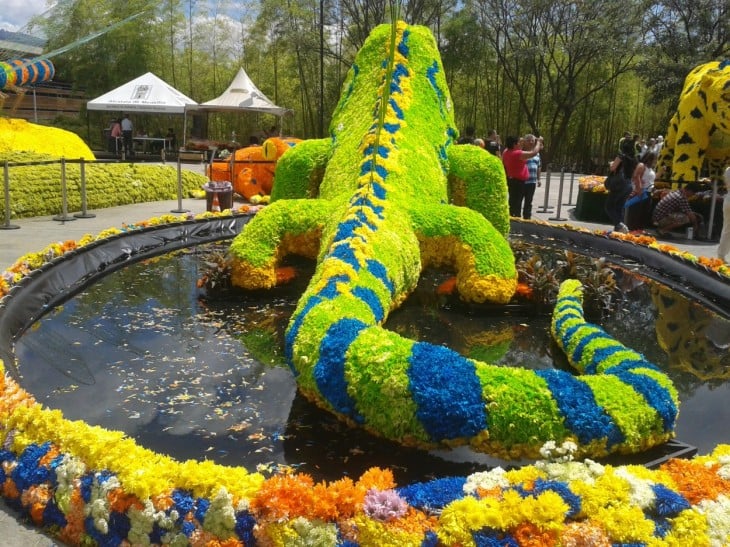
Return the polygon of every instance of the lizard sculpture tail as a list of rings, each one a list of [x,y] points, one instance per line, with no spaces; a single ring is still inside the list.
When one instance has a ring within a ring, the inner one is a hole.
[[[330,139],[304,141],[280,158],[270,206],[257,215],[231,245],[232,281],[240,287],[261,289],[275,285],[277,264],[290,252],[318,259],[317,268],[291,319],[286,336],[286,356],[304,396],[348,422],[403,444],[426,447],[464,445],[505,458],[536,457],[545,441],[575,440],[581,454],[596,456],[612,452],[635,452],[671,438],[677,413],[677,394],[669,380],[641,357],[583,320],[578,282],[568,282],[562,287],[553,325],[554,334],[581,376],[558,370],[539,371],[495,366],[466,358],[445,347],[409,340],[382,327],[388,316],[416,286],[422,268],[446,265],[456,271],[459,295],[467,301],[506,303],[517,288],[514,260],[506,237],[509,227],[504,173],[498,159],[476,146],[452,146],[456,136],[451,101],[435,42],[428,29],[399,23],[375,29],[354,61],[332,122]]]

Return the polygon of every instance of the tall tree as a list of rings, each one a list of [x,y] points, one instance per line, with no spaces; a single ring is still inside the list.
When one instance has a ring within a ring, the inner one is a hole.
[[[681,0],[659,0],[647,12],[645,25],[647,30],[646,62],[640,75],[652,92],[651,99],[656,104],[667,99],[677,101],[685,78],[691,69],[698,65],[710,61],[730,58],[730,2],[726,0],[695,0],[688,2]]]
[[[132,0],[122,3],[109,0],[74,0],[70,2],[59,2],[39,24],[49,38],[47,45],[48,51],[60,48],[141,12],[145,15],[73,49],[55,59],[59,79],[66,79],[86,89],[89,94],[98,94],[141,74],[150,63],[155,50],[151,47],[156,31],[155,7],[158,3],[151,0]]]
[[[524,122],[532,132],[544,134],[548,143],[547,155],[564,152],[569,142],[568,129],[573,115],[578,107],[596,93],[606,88],[621,75],[633,69],[641,43],[640,24],[644,6],[641,1],[622,0],[566,1],[556,2],[552,0],[475,0],[470,7],[484,30],[486,39],[495,52],[505,77],[512,85],[512,90],[519,103]]]

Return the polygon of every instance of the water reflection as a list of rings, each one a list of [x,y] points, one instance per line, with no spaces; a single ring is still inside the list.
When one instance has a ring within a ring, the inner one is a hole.
[[[225,464],[273,469],[286,464],[325,479],[358,474],[372,465],[391,466],[400,480],[420,480],[438,475],[467,473],[496,461],[464,450],[428,453],[406,449],[344,426],[297,395],[294,380],[282,357],[283,337],[287,322],[308,277],[307,271],[292,286],[267,292],[226,294],[204,299],[197,287],[202,249],[134,265],[110,275],[41,320],[18,341],[16,348],[22,385],[47,406],[61,409],[67,417],[126,432],[145,446],[181,459],[211,459]],[[682,403],[676,437],[706,452],[722,441],[723,422],[730,421],[730,384],[729,323],[673,292],[620,270],[616,278],[623,292],[612,314],[600,323],[610,333],[668,371],[678,389]],[[424,276],[417,292],[389,318],[388,327],[402,335],[452,347],[467,356],[497,364],[538,369],[564,365],[551,342],[548,316],[530,316],[521,308],[494,308],[467,306],[435,293],[442,276],[433,273]]]

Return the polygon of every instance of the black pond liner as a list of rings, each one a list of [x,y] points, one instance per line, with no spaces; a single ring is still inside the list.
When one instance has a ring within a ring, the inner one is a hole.
[[[180,249],[234,238],[250,219],[251,215],[235,215],[235,216],[177,222],[144,228],[137,228],[102,239],[67,253],[45,264],[21,280],[0,303],[0,359],[9,365],[15,362],[13,347],[18,338],[40,318],[105,276],[131,264]]]
[[[528,242],[539,246],[569,250],[578,250],[579,254],[599,258],[605,258],[611,263],[647,277],[700,304],[723,318],[730,319],[730,281],[719,274],[697,263],[674,256],[646,246],[595,234],[548,225],[512,220],[510,237],[514,239],[521,238]]]
[[[232,239],[250,219],[250,215],[237,215],[232,217],[193,220],[130,230],[92,243],[54,259],[21,280],[0,303],[0,357],[8,365],[15,362],[13,349],[15,341],[40,318],[103,277],[136,262],[197,245]],[[723,317],[730,318],[730,284],[716,273],[692,262],[673,257],[647,247],[596,235],[547,225],[512,221],[511,237],[524,239],[536,245],[553,248],[576,249],[586,256],[604,257],[614,264],[634,271],[665,285],[699,303]],[[670,457],[688,457],[697,452],[694,447],[675,440],[643,454],[637,462],[653,468]]]

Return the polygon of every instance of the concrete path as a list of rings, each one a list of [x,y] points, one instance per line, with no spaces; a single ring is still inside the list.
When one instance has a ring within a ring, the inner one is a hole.
[[[0,230],[0,272],[4,271],[26,252],[41,250],[50,243],[66,240],[77,240],[86,234],[96,235],[106,228],[134,223],[179,210],[181,204],[183,209],[195,214],[205,212],[205,199],[183,199],[130,205],[90,211],[95,217],[63,222],[53,220],[53,216],[22,219],[11,219],[10,223],[20,228],[11,230]],[[571,179],[573,201],[577,200],[578,176],[564,175],[562,199],[559,200],[559,179],[553,174],[546,202],[545,197],[546,183],[538,187],[534,198],[533,219],[559,224],[569,224],[592,230],[606,230],[612,228],[605,224],[577,221],[572,214],[576,204],[570,202]],[[17,514],[0,499],[0,547],[23,547],[58,546],[63,545],[17,520]],[[705,242],[693,240],[676,239],[668,242],[697,256],[716,257],[717,242]],[[184,164],[183,168],[202,173],[204,168],[199,164]]]

